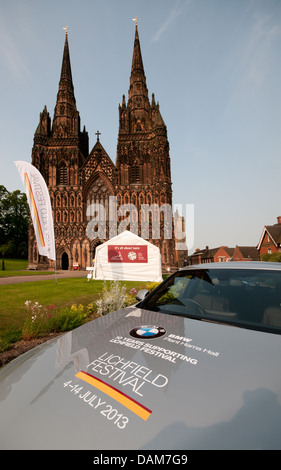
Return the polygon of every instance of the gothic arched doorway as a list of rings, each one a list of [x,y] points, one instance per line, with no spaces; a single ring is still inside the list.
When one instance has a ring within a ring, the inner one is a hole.
[[[93,262],[95,258],[95,256],[96,248],[103,243],[104,243],[105,239],[104,241],[102,241],[98,239],[96,240],[95,240],[91,246],[91,262]]]
[[[65,251],[62,255],[61,266],[62,266],[62,270],[68,270],[69,268],[69,260],[68,255]]]

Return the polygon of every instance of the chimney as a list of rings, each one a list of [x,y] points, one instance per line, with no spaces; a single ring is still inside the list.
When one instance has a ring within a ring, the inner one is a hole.
[[[281,224],[281,216],[280,216],[278,217],[277,218],[277,224]]]

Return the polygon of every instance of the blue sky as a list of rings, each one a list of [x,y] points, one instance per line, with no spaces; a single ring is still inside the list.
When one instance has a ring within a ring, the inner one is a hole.
[[[195,220],[194,248],[258,244],[264,224],[274,224],[281,211],[281,0],[86,0],[8,0],[0,0],[0,69],[1,73],[0,138],[1,183],[10,191],[17,189],[23,190],[19,176],[13,162],[18,159],[30,162],[34,133],[38,124],[40,113],[46,105],[52,119],[58,90],[64,41],[64,25],[69,27],[69,43],[75,95],[82,124],[90,135],[90,150],[95,145],[97,129],[101,132],[101,144],[115,163],[118,129],[118,107],[124,93],[127,99],[134,38],[134,16],[139,17],[138,26],[144,65],[150,98],[154,94],[167,127],[169,139],[173,187],[173,202],[177,204],[194,204]]]

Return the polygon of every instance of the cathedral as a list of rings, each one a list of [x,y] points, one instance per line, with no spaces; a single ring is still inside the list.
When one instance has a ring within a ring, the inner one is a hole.
[[[138,27],[136,23],[128,98],[124,94],[119,108],[119,128],[117,142],[116,161],[115,165],[101,143],[100,132],[96,133],[97,138],[94,146],[89,152],[89,139],[85,127],[81,131],[80,116],[77,109],[73,83],[67,29],[66,31],[61,72],[54,114],[52,122],[46,106],[40,116],[40,122],[35,132],[32,153],[32,164],[40,171],[48,186],[53,213],[56,248],[56,269],[71,270],[76,269],[83,270],[92,265],[96,247],[124,230],[129,230],[158,246],[160,250],[163,271],[182,266],[187,256],[186,251],[176,249],[175,225],[179,225],[184,234],[184,220],[172,213],[172,188],[169,149],[167,130],[154,96],[149,100],[140,44]],[[38,254],[35,235],[31,225],[29,236],[29,266],[35,266],[39,269],[54,269],[54,262]]]

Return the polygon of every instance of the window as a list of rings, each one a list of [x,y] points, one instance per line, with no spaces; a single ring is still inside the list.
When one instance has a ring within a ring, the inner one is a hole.
[[[140,180],[140,176],[139,178],[140,173],[139,170],[139,166],[136,164],[135,163],[133,167],[132,165],[131,172],[131,182],[134,183],[138,183]]]
[[[215,269],[202,268],[202,269],[184,269],[169,278],[141,302],[140,307],[148,310],[171,315],[177,315],[190,318],[232,325],[240,327],[272,332],[281,334],[281,270],[245,269],[229,269],[225,268]]]
[[[59,179],[58,183],[62,185],[66,185],[68,183],[67,174],[67,168],[65,164],[66,163],[62,163],[59,169]]]

